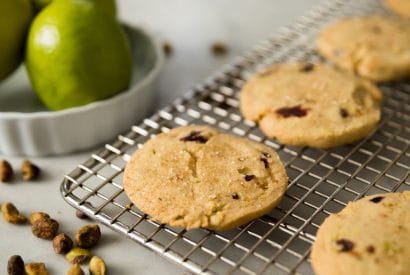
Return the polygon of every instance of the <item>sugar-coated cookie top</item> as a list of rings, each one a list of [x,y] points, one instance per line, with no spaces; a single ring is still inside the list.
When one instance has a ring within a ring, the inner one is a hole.
[[[367,274],[378,275],[405,275],[410,274],[410,190],[402,193],[393,193],[369,196],[348,204],[341,212],[329,216],[319,228],[311,253],[312,265],[317,275],[325,275],[329,274],[338,275],[346,274],[351,275]]]
[[[242,89],[240,96],[240,108],[243,115],[246,119],[257,121],[263,131],[267,136],[276,138],[281,142],[285,144],[326,148],[352,142],[367,136],[376,126],[380,118],[380,109],[379,104],[382,98],[380,90],[369,81],[356,77],[350,73],[344,72],[323,64],[313,64],[293,63],[291,64],[276,64],[248,80]]]
[[[279,203],[286,189],[287,183],[286,173],[275,151],[268,146],[241,138],[221,133],[212,128],[205,126],[192,125],[173,129],[166,133],[162,133],[148,141],[132,157],[126,167],[124,177],[124,190],[136,206],[156,220],[174,226],[188,228],[205,228],[217,230],[227,230],[247,222],[268,212]]]
[[[410,18],[410,1],[408,0],[385,0],[385,5],[390,9],[400,15],[405,17]]]
[[[336,64],[341,67],[371,80],[376,81],[388,81],[397,80],[410,77],[410,49],[408,45],[410,44],[410,21],[394,16],[388,16],[374,15],[365,17],[352,17],[341,19],[327,26],[320,34],[317,41],[317,48],[322,55]]]

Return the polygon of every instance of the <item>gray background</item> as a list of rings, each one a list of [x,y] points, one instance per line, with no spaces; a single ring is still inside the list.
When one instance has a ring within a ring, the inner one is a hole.
[[[208,76],[214,71],[259,41],[271,36],[281,27],[291,24],[295,19],[320,2],[319,0],[235,0],[174,0],[170,1],[156,0],[145,1],[139,0],[119,0],[119,18],[128,23],[143,26],[156,35],[159,41],[169,40],[174,48],[174,54],[167,59],[158,82],[159,106],[163,106]],[[88,223],[76,218],[73,209],[64,202],[59,193],[59,186],[64,174],[71,171],[76,165],[86,160],[93,150],[69,155],[31,159],[43,169],[44,173],[40,181],[31,183],[22,183],[17,177],[12,184],[0,184],[0,202],[11,201],[25,214],[29,215],[30,211],[45,211],[60,222],[61,230],[71,235],[82,225]],[[103,226],[103,240],[93,252],[106,260],[111,274],[182,274],[186,272],[139,245]],[[7,259],[14,254],[20,254],[28,262],[38,261],[45,262],[51,274],[65,274],[70,265],[60,256],[54,254],[50,241],[40,240],[31,235],[30,226],[16,226],[8,224],[0,218],[0,274],[5,274]],[[216,58],[210,52],[209,47],[215,41],[224,41],[231,51],[225,56]],[[0,159],[8,159],[17,170],[23,158],[0,155]]]

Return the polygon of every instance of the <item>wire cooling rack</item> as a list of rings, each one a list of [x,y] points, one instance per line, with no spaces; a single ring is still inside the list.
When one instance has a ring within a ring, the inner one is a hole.
[[[345,15],[357,15],[377,12],[385,13],[379,2],[374,0],[336,0],[323,4],[272,40],[266,41],[197,87],[188,94],[131,129],[128,133],[119,136],[114,143],[107,145],[100,151],[65,177],[61,187],[61,192],[68,203],[111,228],[195,273],[230,274],[313,274],[309,259],[309,252],[318,227],[329,214],[340,211],[348,202],[370,194],[410,190],[409,172],[410,168],[409,136],[410,128],[410,83],[400,83],[381,87],[385,95],[382,111],[382,120],[378,128],[371,136],[357,143],[328,150],[284,146],[265,137],[254,123],[243,119],[238,109],[238,92],[245,80],[257,70],[276,62],[303,60],[314,61],[320,59],[314,51],[314,39],[318,31],[328,22]],[[201,229],[187,231],[156,223],[130,203],[122,188],[123,170],[131,155],[152,136],[175,127],[191,123],[209,124],[219,129],[263,143],[276,149],[286,168],[290,180],[288,189],[282,203],[268,214],[241,227],[227,232],[213,232]]]

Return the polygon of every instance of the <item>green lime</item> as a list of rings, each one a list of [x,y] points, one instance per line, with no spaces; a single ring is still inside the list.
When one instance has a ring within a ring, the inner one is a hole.
[[[27,32],[32,16],[32,8],[30,0],[0,0],[0,80],[4,79],[18,67],[22,59],[24,51],[24,44]]]
[[[55,0],[46,9],[42,10],[34,20],[29,31],[26,53],[26,67],[32,84],[38,96],[49,109],[56,110],[83,105],[113,96],[126,89],[129,85],[131,74],[131,52],[123,29],[112,14],[107,12],[105,3],[112,2],[107,0]]]
[[[33,0],[33,4],[36,11],[40,11],[42,9],[46,6],[50,4],[53,0],[38,0]],[[102,4],[106,6],[106,10],[114,15],[116,15],[116,5],[115,0],[111,0],[107,1],[104,0]],[[54,0],[54,1],[58,1],[56,0]]]

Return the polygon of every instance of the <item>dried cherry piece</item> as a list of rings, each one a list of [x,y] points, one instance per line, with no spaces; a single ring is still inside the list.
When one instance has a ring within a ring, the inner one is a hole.
[[[379,196],[375,197],[369,200],[374,203],[379,203],[380,201],[384,199],[384,197],[382,196]]]
[[[276,110],[276,113],[286,118],[294,116],[297,117],[301,117],[306,116],[309,109],[305,108],[302,108],[301,105],[295,105],[297,106],[289,107],[284,107]]]
[[[267,168],[269,168],[269,163],[267,159],[262,157],[259,159],[264,163],[264,167]]]
[[[371,254],[373,254],[375,251],[375,247],[372,245],[370,245],[366,247],[367,252]]]
[[[300,72],[310,72],[314,70],[314,64],[308,63],[309,64],[305,64],[300,70]]]
[[[343,108],[341,108],[340,111],[340,116],[343,118],[345,118],[349,116],[349,114],[347,110]]]
[[[207,142],[209,140],[206,137],[202,136],[200,131],[192,131],[190,134],[184,137],[180,138],[180,141],[188,142],[189,141],[201,143],[203,144]]]
[[[262,155],[266,157],[267,158],[271,158],[271,155],[270,154],[266,152],[262,152]]]
[[[232,198],[236,200],[239,199],[239,195],[237,193],[233,193],[231,196]]]
[[[354,243],[351,241],[347,239],[340,239],[336,241],[336,244],[340,246],[340,252],[347,252],[352,251],[354,247]]]
[[[255,178],[255,175],[245,175],[244,179],[247,181],[250,181]]]

